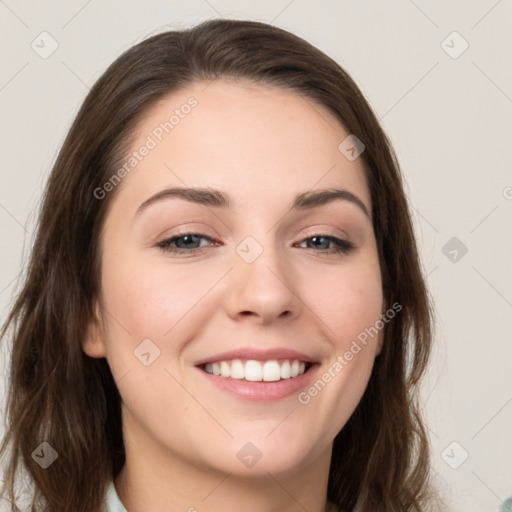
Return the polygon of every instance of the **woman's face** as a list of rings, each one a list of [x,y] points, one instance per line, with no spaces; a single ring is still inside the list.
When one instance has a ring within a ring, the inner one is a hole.
[[[332,440],[351,416],[363,394],[381,343],[381,333],[367,335],[384,311],[381,277],[372,223],[370,194],[364,179],[362,159],[351,154],[349,135],[324,108],[294,93],[260,85],[221,80],[198,84],[164,98],[139,124],[125,171],[103,226],[101,329],[91,329],[82,347],[90,357],[106,357],[122,398],[125,445],[162,464],[179,459],[198,467],[245,475],[285,472],[329,459]],[[309,202],[308,197],[326,189],[347,191],[334,199],[321,195]],[[163,191],[180,188],[186,196]],[[192,192],[199,187],[204,195]]]

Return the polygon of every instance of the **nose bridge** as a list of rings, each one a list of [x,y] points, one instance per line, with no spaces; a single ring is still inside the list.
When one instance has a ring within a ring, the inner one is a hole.
[[[228,306],[232,316],[251,313],[259,317],[266,322],[283,315],[294,315],[298,313],[299,302],[293,284],[294,279],[292,274],[293,270],[286,260],[286,253],[281,248],[276,240],[274,230],[267,233],[261,232],[245,237],[236,247],[235,270],[232,277],[233,281]]]

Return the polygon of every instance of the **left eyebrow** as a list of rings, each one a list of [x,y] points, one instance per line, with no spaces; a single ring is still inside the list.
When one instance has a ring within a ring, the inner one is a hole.
[[[343,189],[337,189],[329,189],[310,191],[298,194],[295,198],[289,210],[303,210],[310,209],[327,204],[335,200],[342,200],[351,202],[360,208],[369,219],[370,219],[369,211],[361,199],[350,191]]]
[[[140,215],[148,206],[166,199],[178,197],[191,202],[215,208],[230,209],[233,205],[231,198],[225,193],[219,190],[208,188],[178,187],[174,187],[160,191],[143,202],[136,211],[136,215]],[[290,207],[290,211],[295,210],[307,210],[322,206],[337,200],[347,201],[359,207],[370,220],[369,211],[361,199],[350,191],[343,189],[327,189],[317,190],[300,193],[295,197]]]

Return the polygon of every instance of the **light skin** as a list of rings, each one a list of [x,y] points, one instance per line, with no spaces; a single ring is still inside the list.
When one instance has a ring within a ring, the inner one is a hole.
[[[244,82],[217,80],[208,85],[200,82],[167,96],[147,113],[137,128],[132,150],[139,148],[155,128],[193,95],[199,103],[122,181],[112,202],[103,229],[101,298],[96,322],[92,323],[81,346],[89,357],[106,357],[121,395],[126,464],[114,482],[118,495],[129,512],[199,511],[220,512],[302,511],[321,512],[327,510],[327,485],[332,442],[356,408],[367,385],[375,359],[383,345],[379,333],[307,405],[299,402],[296,394],[270,403],[248,402],[218,389],[199,373],[194,362],[207,356],[242,347],[272,348],[281,347],[302,351],[319,361],[319,377],[349,349],[353,340],[384,313],[380,268],[371,219],[353,200],[335,200],[314,208],[289,210],[297,194],[333,188],[347,190],[359,199],[371,216],[371,201],[360,158],[350,162],[337,147],[349,134],[326,109],[290,91]],[[230,197],[232,208],[218,208],[172,196],[152,203],[136,214],[137,207],[159,192],[170,187],[199,187],[219,190]],[[161,354],[147,367],[133,353],[145,338],[159,348]],[[166,252],[156,244],[184,233],[199,233],[199,238],[175,241],[173,247],[200,251],[179,255]],[[250,264],[235,249],[250,235],[264,251]],[[252,468],[244,465],[236,455],[248,441],[255,445],[263,456]],[[337,244],[323,237],[346,239],[356,247],[347,253],[336,253]]]

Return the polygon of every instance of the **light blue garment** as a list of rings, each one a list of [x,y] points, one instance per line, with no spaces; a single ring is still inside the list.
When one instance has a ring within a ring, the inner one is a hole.
[[[104,512],[127,512],[127,511],[120,500],[117,494],[113,481],[111,481],[106,494],[105,503],[106,507]],[[500,512],[512,512],[512,496],[505,501],[500,509]]]
[[[511,496],[504,502],[501,509],[500,508],[500,512],[512,512],[512,496]]]
[[[117,494],[113,481],[111,481],[106,494],[105,501],[106,509],[105,507],[105,512],[127,512],[127,511],[120,500]]]

